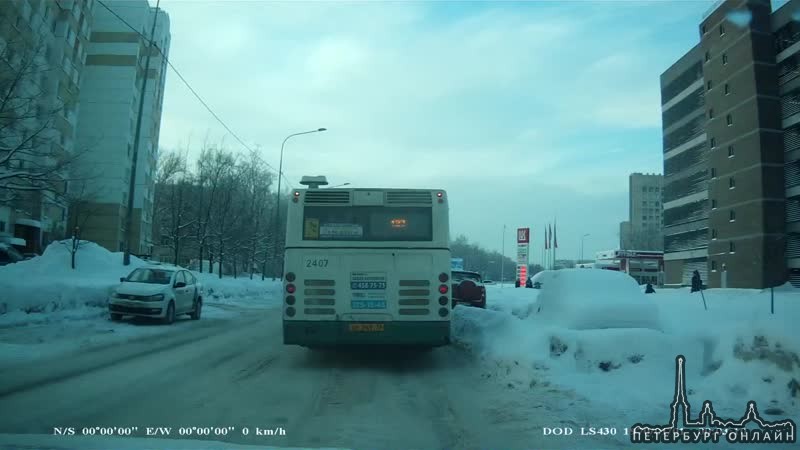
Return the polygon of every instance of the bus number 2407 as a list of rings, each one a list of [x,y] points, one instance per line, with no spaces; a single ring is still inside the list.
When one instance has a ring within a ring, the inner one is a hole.
[[[322,258],[314,258],[312,259],[306,259],[305,262],[305,267],[308,268],[324,268],[328,267],[328,259]]]

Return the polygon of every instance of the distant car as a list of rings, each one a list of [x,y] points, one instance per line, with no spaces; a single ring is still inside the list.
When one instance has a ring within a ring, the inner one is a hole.
[[[177,315],[189,314],[194,321],[201,318],[203,296],[202,285],[192,273],[180,267],[154,264],[150,264],[136,269],[127,276],[120,279],[120,285],[114,289],[109,300],[109,311],[111,320],[118,321],[125,316],[134,316],[160,318],[164,323],[170,324],[174,322]]]
[[[452,293],[453,307],[460,304],[482,308],[486,308],[486,289],[479,273],[467,271],[452,271]]]
[[[488,280],[483,280],[483,284],[486,285],[494,284],[496,283],[492,280],[490,280],[486,279]]]
[[[26,259],[18,250],[11,245],[4,243],[0,243],[0,266],[2,266],[15,263]]]

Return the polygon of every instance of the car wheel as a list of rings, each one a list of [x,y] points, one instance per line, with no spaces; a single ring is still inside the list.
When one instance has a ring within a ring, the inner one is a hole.
[[[201,298],[198,297],[195,301],[193,310],[190,316],[192,320],[198,320],[201,318],[202,306],[202,302]]]
[[[110,319],[115,322],[123,320],[122,319],[122,314],[116,313],[111,313],[110,315]]]
[[[175,319],[175,308],[174,304],[171,300],[168,306],[166,314],[163,320],[165,324],[169,325],[174,323]]]

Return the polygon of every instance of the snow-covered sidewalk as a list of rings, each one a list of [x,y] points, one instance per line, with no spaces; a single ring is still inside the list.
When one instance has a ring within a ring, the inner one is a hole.
[[[662,423],[666,421],[675,388],[676,356],[686,356],[686,375],[690,401],[696,412],[705,400],[711,400],[718,415],[737,418],[742,415],[748,400],[754,400],[768,419],[796,418],[800,412],[800,328],[800,291],[787,286],[774,290],[775,314],[771,314],[770,290],[713,289],[704,291],[707,312],[700,293],[690,293],[688,289],[663,290],[647,295],[626,275],[608,271],[576,269],[544,273],[538,279],[544,283],[542,290],[489,286],[487,311],[459,306],[454,313],[454,332],[457,344],[475,354],[484,364],[489,375],[504,378],[518,386],[551,385],[573,391],[599,408],[619,412],[629,426],[636,422]]]
[[[122,253],[113,253],[91,242],[83,242],[76,255],[76,268],[72,270],[68,246],[57,243],[51,244],[42,255],[34,259],[0,267],[0,367],[90,347],[126,341],[138,337],[168,332],[174,327],[165,327],[152,320],[126,320],[120,323],[109,322],[107,301],[112,289],[119,284],[119,279],[147,262],[132,257],[130,266],[122,265]],[[279,280],[242,277],[234,278],[194,272],[204,287],[204,299],[203,320],[224,320],[256,310],[272,310],[279,304],[281,284]],[[190,325],[181,318],[176,327]]]

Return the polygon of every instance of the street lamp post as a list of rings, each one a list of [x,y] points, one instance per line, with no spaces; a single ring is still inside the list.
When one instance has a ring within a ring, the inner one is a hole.
[[[580,263],[584,262],[583,261],[584,255],[584,239],[589,236],[591,235],[589,234],[584,234],[581,238],[581,248]]]
[[[321,132],[327,131],[327,128],[317,128],[319,129],[290,134],[286,137],[282,143],[281,147],[278,174],[277,199],[276,209],[274,217],[273,236],[273,259],[277,256],[278,236],[278,225],[280,222],[280,207],[281,191],[282,169],[282,165],[285,143],[291,138],[296,136]],[[266,257],[265,260],[264,272],[266,269]],[[275,276],[273,272],[273,282],[275,278]]]

